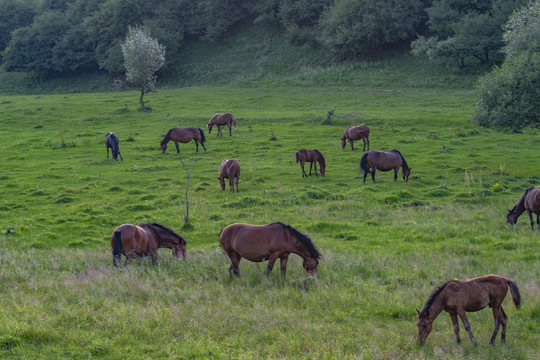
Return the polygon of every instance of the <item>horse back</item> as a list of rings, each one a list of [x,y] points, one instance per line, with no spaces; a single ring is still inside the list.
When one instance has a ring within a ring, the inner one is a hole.
[[[357,140],[362,138],[364,137],[368,137],[369,135],[370,130],[368,126],[364,125],[360,125],[356,126],[353,126],[347,127],[346,131],[345,129],[344,137],[347,137],[353,140]]]
[[[220,242],[225,249],[232,249],[241,256],[251,261],[258,262],[269,259],[270,254],[277,252],[284,253],[291,251],[290,240],[284,229],[280,226],[275,224],[261,225],[255,225],[236,223],[228,226],[223,230],[220,238]]]
[[[239,176],[240,172],[240,165],[237,159],[224,159],[220,167],[220,176],[226,178],[233,178]]]
[[[195,139],[199,139],[201,137],[199,129],[195,127],[189,127],[187,128],[175,128],[171,129],[170,134],[170,136],[171,140],[183,143],[186,143],[190,141],[195,138]]]
[[[505,278],[495,275],[486,275],[480,277],[468,280],[454,280],[449,283],[441,295],[446,299],[446,309],[455,310],[461,308],[468,312],[478,311],[488,306],[500,306],[508,291],[508,285]]]

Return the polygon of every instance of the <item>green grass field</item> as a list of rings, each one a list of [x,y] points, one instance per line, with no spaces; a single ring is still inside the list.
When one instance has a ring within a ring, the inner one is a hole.
[[[540,186],[536,157],[540,137],[534,129],[520,135],[481,130],[470,123],[475,94],[468,89],[324,87],[320,88],[249,88],[201,87],[163,90],[147,97],[152,112],[138,112],[137,92],[54,95],[2,96],[0,100],[0,156],[2,160],[0,214],[0,357],[8,359],[98,358],[102,359],[211,358],[222,359],[287,358],[430,359],[434,358],[531,359],[538,357],[540,301],[539,234],[531,231],[525,214],[514,227],[505,225],[506,210],[514,205],[528,186]],[[462,326],[463,344],[457,347],[449,316],[444,313],[434,322],[434,329],[423,348],[416,345],[416,314],[435,285],[446,279],[475,277],[492,272],[516,280],[524,301],[518,313],[507,296],[504,306],[509,318],[507,345],[487,345],[494,327],[490,308],[468,316],[479,345],[472,347]],[[310,236],[323,255],[317,280],[308,279],[298,256],[291,255],[287,277],[265,276],[266,263],[241,262],[242,278],[229,278],[229,261],[219,247],[218,236],[222,227],[235,222],[261,224],[282,220]],[[182,234],[188,242],[188,261],[174,261],[168,250],[160,250],[158,267],[147,259],[119,269],[113,268],[109,238],[116,225],[146,221],[159,222]],[[392,181],[393,173],[377,172],[377,183],[363,183],[358,164],[363,152],[340,148],[340,138],[346,126],[361,122],[371,127],[371,150],[399,149],[413,169],[408,183]],[[163,156],[159,144],[169,128],[195,126],[205,130],[207,151],[196,153],[194,143],[180,144],[180,157],[171,143]],[[299,148],[317,148],[327,157],[326,177],[303,179],[294,155]],[[223,158],[238,158],[242,167],[239,194],[221,190],[216,178]],[[215,112],[233,111],[239,121],[232,137],[208,135],[205,125]],[[110,130],[118,134],[124,162],[107,159],[103,136]],[[179,158],[187,164],[196,159],[189,187],[190,227],[184,227],[187,176]],[[336,115],[349,115],[326,124],[326,112],[335,108]]]

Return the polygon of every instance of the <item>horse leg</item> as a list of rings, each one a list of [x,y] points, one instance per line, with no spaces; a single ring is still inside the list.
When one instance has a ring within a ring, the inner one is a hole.
[[[349,138],[348,140],[351,146],[351,150],[354,151],[353,140]]]
[[[540,216],[538,213],[537,216],[537,228],[540,229]]]
[[[217,134],[218,138],[221,134],[221,138],[223,136],[220,128],[222,126],[218,125],[217,126],[218,130]]]
[[[466,315],[465,310],[461,310],[458,314],[461,319],[465,329],[468,333],[470,337],[472,343],[476,346],[476,341],[475,337],[474,337],[469,323]]]
[[[204,150],[205,152],[206,150],[206,148],[203,142],[201,141],[200,143],[202,146]]]
[[[234,178],[232,175],[229,179],[229,181],[231,192],[235,193],[234,192]]]
[[[527,213],[530,219],[530,224],[533,231],[534,229],[534,222],[532,218],[532,212],[531,210],[527,210]]]
[[[301,165],[302,171],[302,175],[303,179],[305,177],[307,177],[307,176],[306,172],[305,174],[304,165],[305,164],[302,160],[300,164]]]
[[[198,141],[194,139],[196,146],[196,152],[198,152]]]
[[[157,249],[150,251],[151,260],[152,258],[153,265],[157,265]]]
[[[365,152],[366,146],[366,138],[365,137],[361,138],[363,139],[363,145],[364,143],[363,152]]]
[[[397,181],[397,177],[399,169],[397,166],[394,170],[394,182]]]
[[[268,276],[271,275],[272,270],[275,263],[278,257],[276,255],[272,254],[271,256],[270,254],[267,270],[267,272],[266,272]]]
[[[502,343],[506,343],[506,330],[507,322],[508,318],[503,309],[501,305],[501,314],[500,321],[502,325],[501,337],[501,341]]]
[[[118,153],[121,158],[121,161],[123,161],[122,155],[121,154],[119,150],[118,149]]]
[[[495,340],[501,324],[501,311],[500,313],[501,307],[499,306],[500,307],[493,306],[492,309],[494,320],[494,331],[490,340],[490,345],[493,345],[495,342]]]
[[[239,176],[236,176],[236,184],[237,194],[239,191],[238,187],[239,181]],[[234,188],[233,191],[234,193]]]
[[[227,126],[228,126],[229,130],[229,135],[232,136],[232,130],[231,132],[232,126],[230,122]]]
[[[107,145],[106,149],[107,147],[107,159],[109,159],[109,148]]]
[[[312,169],[313,167],[313,162],[310,162],[310,169],[309,176],[311,176]]]
[[[376,165],[374,164],[371,170],[372,179],[375,184],[375,179]]]
[[[366,137],[367,143],[367,149],[369,152],[369,137],[368,136]]]
[[[174,142],[177,150],[177,155],[179,153],[179,149],[178,142],[176,141]]]
[[[457,342],[458,344],[461,343],[461,340],[459,332],[460,332],[458,318],[456,313],[450,313],[450,316],[452,321],[454,333],[455,333]]]
[[[241,257],[238,253],[233,250],[226,250],[227,254],[229,257],[231,261],[231,265],[229,269],[230,276],[231,276],[235,275],[239,277],[240,276],[240,272],[238,266],[241,259]]]
[[[286,275],[286,270],[288,259],[288,255],[285,256],[280,258],[281,276],[285,277],[284,276]]]
[[[315,172],[316,177],[318,177],[317,168],[317,162],[313,162],[312,164],[314,164]]]

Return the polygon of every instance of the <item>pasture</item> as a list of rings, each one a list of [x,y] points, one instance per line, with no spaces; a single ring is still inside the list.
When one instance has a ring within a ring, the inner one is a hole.
[[[147,97],[152,112],[138,112],[137,92],[54,95],[2,96],[0,100],[0,250],[0,357],[8,359],[33,358],[100,358],[107,359],[204,358],[225,359],[282,358],[419,359],[446,358],[534,359],[539,352],[540,281],[539,231],[532,232],[525,213],[513,227],[504,224],[507,214],[528,187],[540,185],[536,153],[540,140],[537,130],[518,135],[480,129],[470,123],[475,94],[468,90],[320,88],[254,89],[199,87],[160,91]],[[473,278],[492,272],[517,282],[524,302],[518,313],[508,295],[503,305],[508,316],[507,345],[487,345],[494,325],[490,309],[468,314],[478,346],[465,342],[457,346],[448,314],[442,313],[423,347],[416,344],[416,308],[421,309],[433,287],[444,280]],[[322,254],[318,279],[309,279],[298,256],[290,255],[286,278],[281,278],[277,267],[269,278],[265,275],[266,263],[240,262],[241,278],[229,278],[229,261],[217,242],[221,228],[235,222],[263,224],[281,220],[309,236]],[[157,267],[148,258],[124,268],[113,268],[109,237],[120,223],[160,222],[187,239],[187,261],[175,261],[167,248],[159,250]],[[362,123],[370,127],[370,150],[399,150],[412,168],[408,183],[403,182],[400,169],[397,182],[393,182],[393,172],[376,172],[376,183],[362,183],[360,141],[342,150],[340,139],[346,126]],[[163,155],[159,144],[170,128],[193,126],[205,130],[207,151],[195,152],[195,143],[179,144],[179,156],[171,143]],[[320,150],[326,159],[326,176],[304,178],[294,153],[301,148]],[[239,193],[221,190],[217,177],[224,158],[237,158],[241,166]],[[217,112],[232,112],[239,126],[221,137],[208,133],[206,123]],[[109,130],[118,134],[123,161],[107,159],[104,139]],[[189,226],[185,226],[187,175],[189,170]],[[327,122],[326,113],[334,108],[337,115],[353,114]]]

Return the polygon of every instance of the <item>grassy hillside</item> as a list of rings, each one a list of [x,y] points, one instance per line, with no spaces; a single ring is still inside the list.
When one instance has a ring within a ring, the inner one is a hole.
[[[0,108],[0,154],[2,162],[0,210],[0,356],[7,359],[30,358],[244,358],[460,358],[533,359],[538,355],[538,318],[540,311],[538,233],[531,231],[525,214],[513,228],[505,225],[506,209],[512,207],[528,186],[539,186],[540,176],[535,163],[538,133],[508,134],[478,129],[469,122],[475,95],[469,90],[407,88],[379,89],[343,86],[308,88],[250,88],[228,87],[165,89],[148,97],[153,112],[137,112],[137,92],[54,95],[2,96]],[[421,308],[431,289],[444,279],[473,277],[493,272],[517,281],[524,300],[519,313],[507,298],[504,306],[509,318],[507,346],[487,346],[494,325],[489,308],[468,316],[479,345],[474,348],[468,341],[457,347],[448,316],[442,313],[424,347],[416,346],[415,308]],[[298,256],[291,255],[287,277],[264,276],[265,265],[241,261],[242,278],[229,279],[229,262],[217,244],[220,229],[233,222],[266,223],[274,221],[286,222],[310,236],[323,255],[317,280],[308,279]],[[169,251],[160,251],[158,267],[145,260],[120,269],[113,269],[108,237],[118,224],[158,221],[181,233],[188,240],[188,261],[173,261]],[[371,126],[371,149],[400,149],[413,169],[409,183],[393,182],[391,173],[378,173],[377,182],[363,184],[359,171],[360,151],[342,150],[339,139],[347,125],[361,122]],[[207,135],[207,151],[196,154],[194,143],[180,145],[181,156],[176,155],[172,143],[163,156],[158,145],[169,128],[195,126],[203,128],[213,113],[226,111],[236,114],[239,124],[232,137]],[[327,158],[327,176],[303,179],[293,154],[300,148],[318,148]],[[216,179],[222,158],[238,158],[242,167],[239,194],[222,191]],[[108,130],[119,134],[123,163],[107,159],[103,139]],[[179,161],[180,156],[188,163],[197,158],[189,188],[191,228],[184,228],[186,173]],[[326,113],[334,108],[337,115],[351,114],[348,119],[336,118],[326,125]]]

